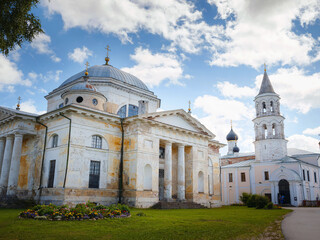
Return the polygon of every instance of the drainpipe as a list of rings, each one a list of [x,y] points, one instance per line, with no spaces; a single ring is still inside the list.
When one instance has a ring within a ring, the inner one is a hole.
[[[72,120],[64,115],[64,114],[60,112],[60,115],[65,118],[69,120],[69,131],[68,140],[67,155],[66,166],[65,175],[64,179],[63,188],[65,188],[66,181],[68,168],[69,156],[70,148],[71,132],[71,126]]]
[[[39,187],[38,190],[40,190],[39,193],[39,198],[38,202],[40,202],[40,200],[42,193],[42,187],[43,189],[42,185],[43,171],[44,165],[45,153],[46,149],[47,137],[48,127],[44,124],[39,121],[37,117],[36,120],[36,122],[45,127],[45,136],[44,141],[43,152],[41,164],[40,181]]]
[[[222,180],[221,175],[221,171],[222,173],[221,168],[221,154],[219,157],[219,169],[220,175],[219,173],[220,183],[220,200],[222,203],[222,193],[223,195],[222,190],[222,183],[221,178]]]
[[[121,146],[120,158],[119,175],[119,196],[118,203],[122,203],[123,185],[123,156],[124,138],[124,130],[123,126],[124,118],[122,118],[120,119],[121,127],[121,131],[122,135]]]

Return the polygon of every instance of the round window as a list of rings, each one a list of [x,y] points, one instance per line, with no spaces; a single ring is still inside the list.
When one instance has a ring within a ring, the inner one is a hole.
[[[97,99],[93,99],[92,101],[93,105],[97,105],[98,104],[98,100]]]
[[[67,105],[69,100],[67,97],[65,100],[65,105]]]
[[[76,100],[79,104],[80,103],[84,100],[83,99],[80,95],[79,98],[78,96]]]

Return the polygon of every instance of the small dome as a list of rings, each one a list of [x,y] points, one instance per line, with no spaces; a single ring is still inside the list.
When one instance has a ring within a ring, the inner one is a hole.
[[[238,153],[240,150],[238,146],[236,144],[233,148],[233,152],[236,153]]]
[[[231,129],[226,138],[228,142],[229,141],[233,141],[238,140],[238,135],[234,132],[232,128]]]
[[[77,91],[81,90],[92,91],[96,92],[97,91],[95,87],[87,82],[80,82],[82,83],[78,83],[73,86],[68,90],[71,91]]]

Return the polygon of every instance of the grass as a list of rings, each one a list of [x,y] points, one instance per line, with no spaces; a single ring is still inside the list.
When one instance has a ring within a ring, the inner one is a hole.
[[[213,209],[182,209],[174,210],[132,209],[130,218],[120,219],[110,219],[94,221],[42,221],[30,219],[19,219],[17,216],[21,210],[13,209],[0,209],[0,239],[243,239],[254,238],[260,235],[267,227],[272,225],[277,220],[290,211],[285,209],[277,210],[261,210],[238,206],[231,206]],[[136,216],[141,212],[145,213],[145,216]]]

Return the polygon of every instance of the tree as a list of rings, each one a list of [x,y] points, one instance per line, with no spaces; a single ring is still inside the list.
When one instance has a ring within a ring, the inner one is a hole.
[[[24,41],[30,42],[34,39],[36,35],[43,32],[39,18],[30,13],[32,7],[36,7],[39,1],[40,0],[0,0],[0,50],[4,55],[8,55],[10,51],[14,49],[16,45],[21,46]]]

